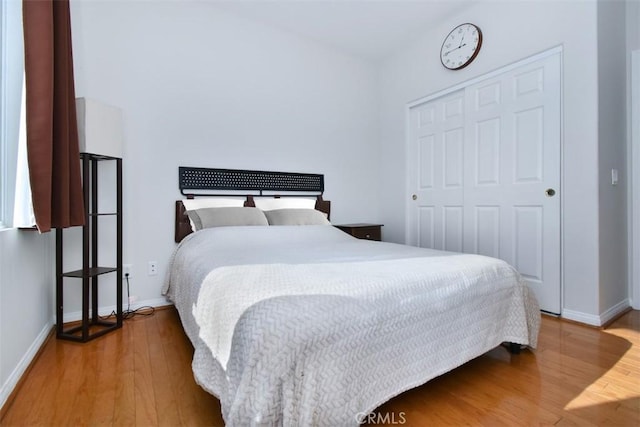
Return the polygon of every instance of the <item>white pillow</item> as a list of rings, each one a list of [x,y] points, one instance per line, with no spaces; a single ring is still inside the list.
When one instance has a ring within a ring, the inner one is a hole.
[[[316,202],[316,198],[288,197],[275,198],[261,197],[254,197],[255,207],[265,211],[280,209],[315,209]]]
[[[277,210],[263,211],[268,221],[269,225],[273,226],[284,225],[331,225],[329,221],[326,219],[325,214],[314,209],[275,209]]]
[[[246,197],[233,198],[211,197],[200,197],[202,198],[187,199],[181,200],[184,206],[186,211],[194,211],[198,209],[224,207],[243,207]],[[193,220],[189,218],[192,231],[197,231],[197,227]]]
[[[206,208],[188,211],[188,215],[195,225],[197,230],[214,227],[235,226],[267,226],[269,225],[264,213],[260,210],[252,207],[222,207],[220,208]]]
[[[213,207],[243,207],[246,197],[234,198],[206,197],[199,198],[191,199],[186,199],[182,200],[183,205],[187,211],[206,208]]]

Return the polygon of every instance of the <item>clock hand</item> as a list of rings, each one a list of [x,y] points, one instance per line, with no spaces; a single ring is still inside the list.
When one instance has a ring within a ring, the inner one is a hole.
[[[462,44],[464,40],[464,38],[466,34],[463,34],[462,39],[461,37],[461,41],[459,47],[459,48],[463,46],[463,44]]]
[[[447,52],[445,52],[445,55],[447,55],[456,50],[460,49],[462,47],[460,46],[457,47]]]
[[[446,56],[452,52],[461,48],[464,46],[466,46],[466,43],[461,45],[460,46],[449,51],[444,54]]]

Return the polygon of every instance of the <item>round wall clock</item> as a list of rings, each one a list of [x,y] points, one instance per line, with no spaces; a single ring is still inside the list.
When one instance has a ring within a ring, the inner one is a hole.
[[[478,54],[482,44],[482,33],[479,27],[470,23],[464,23],[454,28],[447,36],[443,42],[441,47],[440,58],[443,66],[449,69],[454,70],[462,69],[472,62]]]

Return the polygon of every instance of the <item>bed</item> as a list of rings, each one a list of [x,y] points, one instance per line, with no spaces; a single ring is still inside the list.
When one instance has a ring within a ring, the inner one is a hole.
[[[516,352],[522,345],[535,349],[540,321],[539,307],[531,291],[513,268],[501,260],[470,254],[461,254],[357,239],[322,221],[301,225],[239,225],[214,226],[192,233],[183,200],[176,202],[176,240],[181,240],[172,256],[163,294],[175,303],[186,333],[195,347],[192,369],[197,383],[219,398],[226,425],[342,426],[357,425],[364,415],[393,397],[453,369],[505,342]],[[323,179],[311,185],[317,193],[314,207],[329,217],[330,204],[322,199]],[[243,197],[242,207],[258,214],[254,199],[274,196],[252,188],[255,194]],[[246,181],[237,182],[237,174],[256,172],[205,169],[207,186],[221,186],[220,182],[211,183],[211,171],[233,174],[237,186],[248,186]],[[299,194],[310,189],[307,181],[301,188],[287,189]],[[182,174],[195,168],[180,169],[180,185],[183,190]],[[285,213],[292,214],[303,209],[290,209]],[[199,187],[192,182],[183,185]]]

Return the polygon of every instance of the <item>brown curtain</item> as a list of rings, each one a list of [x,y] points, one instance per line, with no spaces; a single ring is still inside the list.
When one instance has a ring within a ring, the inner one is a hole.
[[[23,19],[25,47],[26,105],[27,149],[34,212],[37,226],[40,232],[46,232],[53,228],[62,228],[85,224],[76,116],[69,0],[23,0]]]

